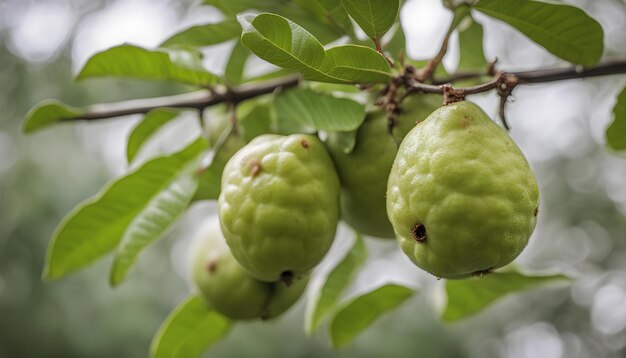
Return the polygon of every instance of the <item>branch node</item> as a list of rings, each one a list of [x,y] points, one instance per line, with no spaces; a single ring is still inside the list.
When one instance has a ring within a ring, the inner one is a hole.
[[[457,89],[453,88],[451,84],[445,84],[440,87],[443,89],[444,101],[443,105],[445,106],[450,104],[452,103],[459,102],[464,100],[466,95],[465,91],[462,89]]]

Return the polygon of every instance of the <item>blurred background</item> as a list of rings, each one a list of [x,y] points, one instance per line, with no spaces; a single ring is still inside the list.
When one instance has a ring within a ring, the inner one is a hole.
[[[218,21],[222,17],[213,7],[200,7],[194,0],[0,0],[0,357],[147,357],[150,340],[167,313],[191,291],[186,276],[186,248],[199,222],[215,211],[214,203],[196,204],[166,237],[145,251],[127,281],[115,290],[107,285],[109,258],[61,281],[42,282],[40,278],[50,237],[61,218],[78,203],[97,192],[108,180],[128,170],[124,155],[127,134],[140,117],[132,116],[92,123],[61,125],[25,137],[20,131],[22,118],[29,108],[44,98],[57,98],[72,105],[181,93],[190,89],[167,83],[108,80],[73,82],[72,77],[93,53],[124,42],[153,47],[175,32],[194,24]],[[473,318],[448,326],[438,320],[438,308],[443,304],[442,282],[418,270],[399,252],[394,242],[367,239],[370,259],[349,293],[368,289],[385,281],[402,281],[419,289],[421,293],[378,321],[347,348],[332,352],[323,331],[308,339],[303,332],[304,300],[275,322],[238,324],[226,339],[207,352],[206,357],[540,357],[626,357],[626,158],[605,151],[604,132],[610,122],[616,94],[626,85],[625,75],[518,87],[507,109],[512,135],[530,161],[541,187],[540,221],[528,247],[516,263],[527,272],[562,273],[576,277],[571,285],[544,288],[508,297]],[[485,50],[488,61],[498,57],[501,70],[523,70],[564,64],[507,26],[476,15],[485,28]],[[408,0],[401,14],[411,59],[424,59],[435,54],[451,17],[436,0]],[[626,4],[621,0],[578,0],[568,1],[583,8],[604,26],[606,56],[626,56]],[[168,135],[157,138],[144,153],[146,157],[180,147],[181,139],[193,135],[195,121],[189,116],[168,126]],[[219,72],[231,43],[207,50],[206,66]],[[334,253],[319,269],[323,274],[349,244],[350,232],[341,228]],[[471,97],[496,119],[497,99],[494,93]],[[444,64],[453,70],[459,58],[454,36],[451,50]]]

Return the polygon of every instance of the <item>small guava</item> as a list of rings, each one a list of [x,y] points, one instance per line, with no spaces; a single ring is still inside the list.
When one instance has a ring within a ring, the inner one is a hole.
[[[247,273],[238,263],[231,253],[225,241],[220,228],[219,219],[215,216],[209,220],[191,247],[190,253],[192,268],[192,278],[202,296],[213,309],[234,320],[271,319],[283,313],[297,301],[306,288],[308,277],[294,280],[288,287],[283,281],[271,283],[259,281]]]
[[[250,274],[261,280],[271,282],[281,279],[287,280],[305,275],[320,262],[329,249],[334,239],[338,219],[339,203],[339,181],[331,160],[323,145],[316,136],[300,134],[286,136],[267,134],[257,137],[235,154],[226,165],[222,178],[222,190],[218,203],[218,212],[226,241],[237,260]]]
[[[477,105],[467,101],[462,101],[440,108],[409,132],[401,144],[389,177],[387,196],[387,211],[402,250],[416,265],[440,278],[459,278],[487,273],[511,262],[522,252],[534,230],[538,208],[538,186],[533,173],[523,154],[506,132],[492,121]]]
[[[330,133],[326,143],[336,168],[341,184],[341,217],[345,222],[358,231],[369,236],[381,238],[394,238],[394,232],[387,216],[385,200],[388,177],[400,143],[408,131],[414,127],[416,123],[423,120],[443,102],[441,96],[427,95],[407,97],[403,104],[402,111],[395,126],[389,132],[389,121],[386,114],[381,110],[374,111],[368,114],[363,123],[357,131],[354,147],[350,153],[345,152],[339,142],[338,133]]]

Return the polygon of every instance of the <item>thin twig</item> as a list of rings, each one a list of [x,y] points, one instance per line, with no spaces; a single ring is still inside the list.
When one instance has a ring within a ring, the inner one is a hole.
[[[246,84],[232,89],[216,89],[213,93],[203,90],[180,95],[168,96],[103,104],[95,104],[88,107],[85,114],[79,117],[66,119],[67,121],[78,120],[96,120],[136,114],[144,114],[154,109],[162,107],[196,109],[200,110],[221,103],[233,103],[235,104],[244,100],[271,93],[277,89],[295,87],[301,82],[300,76],[290,76],[281,79],[257,83]]]
[[[373,37],[374,38],[371,38],[375,45],[376,51],[382,55],[391,67],[396,67],[394,62],[388,57],[384,54],[381,43],[378,39]]]

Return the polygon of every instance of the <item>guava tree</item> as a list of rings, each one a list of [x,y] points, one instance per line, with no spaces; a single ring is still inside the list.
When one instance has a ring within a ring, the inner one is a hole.
[[[38,104],[26,115],[23,128],[26,134],[66,122],[96,121],[133,114],[145,115],[128,137],[126,156],[131,164],[155,134],[186,111],[198,115],[197,138],[177,152],[151,158],[108,185],[71,211],[52,235],[43,278],[58,279],[76,272],[107,255],[113,255],[109,279],[111,286],[122,284],[142,251],[165,233],[195,201],[219,201],[218,218],[208,218],[212,229],[194,245],[190,260],[197,289],[170,314],[153,338],[152,357],[196,357],[226,335],[235,321],[272,318],[287,310],[300,297],[317,265],[329,252],[340,219],[354,229],[353,246],[308,297],[305,330],[310,335],[327,322],[332,347],[344,347],[379,317],[421,291],[405,284],[388,283],[346,299],[342,294],[367,258],[364,240],[395,240],[414,263],[444,281],[448,300],[441,319],[451,322],[469,317],[505,295],[550,282],[569,282],[569,277],[525,275],[510,264],[525,247],[537,220],[539,195],[536,181],[523,154],[507,134],[506,105],[515,89],[523,85],[626,73],[626,61],[605,56],[603,27],[581,9],[566,4],[529,0],[444,0],[453,16],[436,56],[426,61],[414,61],[406,55],[406,42],[398,14],[402,5],[399,0],[278,0],[272,1],[204,0],[224,14],[222,22],[193,26],[167,39],[156,49],[123,44],[93,55],[79,72],[77,79],[110,77],[179,82],[197,89],[185,94],[76,108],[52,99]],[[497,60],[484,57],[482,27],[474,16],[479,13],[508,24],[563,61],[563,66],[518,72],[499,67]],[[612,124],[605,131],[609,151],[626,150],[626,89],[617,95]],[[235,39],[224,73],[212,73],[203,66],[201,49]],[[471,101],[471,95],[494,91],[499,97],[500,127]],[[441,65],[453,33],[459,33],[460,62],[451,74]],[[245,65],[264,61],[276,66],[262,75],[249,75]]]

